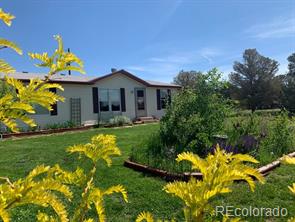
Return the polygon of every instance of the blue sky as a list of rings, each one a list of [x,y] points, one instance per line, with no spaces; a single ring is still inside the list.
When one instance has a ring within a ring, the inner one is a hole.
[[[59,34],[63,37],[65,47],[70,47],[84,62],[87,75],[98,76],[109,73],[111,68],[125,69],[144,79],[171,82],[176,74],[181,70],[196,70],[205,71],[217,66],[223,72],[225,79],[232,68],[233,62],[241,59],[243,51],[248,48],[256,48],[262,54],[277,60],[280,64],[280,72],[284,73],[287,69],[287,58],[295,49],[295,0],[280,0],[276,1],[258,0],[237,1],[207,0],[95,0],[53,0],[49,1],[27,0],[2,0],[0,6],[6,11],[14,14],[16,18],[10,28],[1,23],[1,31],[2,37],[15,41],[24,50],[24,56],[19,56],[8,50],[1,50],[0,57],[5,59],[19,71],[40,72],[47,71],[33,66],[34,62],[27,57],[27,52],[52,52],[56,45],[52,35]]]

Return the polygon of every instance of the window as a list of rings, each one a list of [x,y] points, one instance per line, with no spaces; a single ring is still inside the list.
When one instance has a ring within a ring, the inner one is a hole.
[[[109,99],[111,107],[111,110],[114,111],[120,111],[120,91],[115,89],[111,89],[113,90],[109,90]]]
[[[166,90],[160,90],[160,97],[161,109],[165,109],[167,104],[168,96],[168,91]]]
[[[108,94],[108,90],[104,89],[100,89],[99,92],[100,109],[100,111],[109,111],[109,107]]]
[[[118,89],[100,89],[99,92],[100,110],[100,111],[104,112],[111,111],[120,111],[121,109],[120,90]]]
[[[49,110],[42,106],[38,104],[33,104],[32,107],[34,108],[35,112],[34,114],[37,115],[45,115],[49,114]]]

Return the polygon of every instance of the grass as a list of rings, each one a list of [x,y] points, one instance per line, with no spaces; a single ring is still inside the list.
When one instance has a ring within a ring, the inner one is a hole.
[[[113,166],[109,168],[102,164],[99,165],[98,171],[95,183],[100,187],[105,188],[113,185],[120,184],[124,185],[128,192],[129,203],[124,203],[119,197],[113,196],[106,198],[106,205],[108,221],[117,222],[135,221],[136,216],[142,211],[146,210],[152,212],[157,218],[170,218],[175,217],[179,221],[183,221],[181,202],[177,199],[162,191],[165,182],[160,179],[139,173],[127,168],[123,167],[124,160],[128,158],[132,148],[139,144],[158,128],[158,124],[151,124],[127,128],[115,129],[95,129],[82,132],[68,133],[57,135],[43,136],[32,138],[26,138],[14,140],[8,140],[0,142],[0,175],[9,177],[13,180],[24,176],[37,165],[41,164],[50,165],[59,164],[64,168],[74,170],[77,164],[87,168],[89,164],[84,160],[77,160],[75,156],[67,154],[64,150],[71,145],[81,143],[87,143],[92,136],[100,133],[109,134],[113,134],[117,136],[118,145],[122,152],[122,156],[114,158]],[[289,216],[295,216],[295,207],[294,203],[295,199],[288,190],[287,186],[295,181],[295,166],[282,166],[274,171],[267,178],[267,183],[264,185],[258,185],[256,190],[252,193],[244,183],[235,184],[233,193],[217,198],[213,204],[224,205],[240,206],[275,207],[279,206],[288,208]],[[13,211],[13,221],[35,221],[35,215],[39,208],[32,205],[18,208]],[[286,221],[286,218],[274,218],[269,221]],[[265,219],[259,218],[250,218],[251,221],[265,221]],[[72,202],[77,203],[77,194]],[[74,209],[70,207],[70,212]]]

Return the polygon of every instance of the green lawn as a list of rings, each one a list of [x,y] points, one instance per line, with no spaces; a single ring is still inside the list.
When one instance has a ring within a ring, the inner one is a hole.
[[[77,160],[75,156],[67,154],[64,150],[71,145],[81,143],[87,143],[92,136],[100,133],[113,134],[117,136],[118,145],[122,152],[122,156],[114,158],[113,166],[109,168],[102,164],[99,167],[95,183],[102,188],[118,184],[124,185],[128,192],[129,203],[123,203],[119,197],[113,196],[106,199],[106,204],[108,220],[112,222],[122,221],[134,221],[139,212],[146,210],[150,211],[159,218],[169,218],[174,217],[182,221],[182,211],[180,201],[163,192],[162,188],[165,182],[160,179],[151,177],[124,167],[123,162],[129,155],[133,146],[137,146],[145,138],[158,128],[158,124],[149,124],[129,128],[113,129],[95,129],[87,131],[31,138],[26,138],[14,140],[8,140],[0,142],[0,176],[7,176],[14,180],[25,175],[35,166],[39,164],[54,165],[56,162],[64,168],[73,170],[77,164],[85,167],[89,166],[85,160]],[[282,166],[273,172],[267,178],[267,183],[264,185],[258,185],[255,192],[251,193],[243,183],[236,184],[233,193],[223,197],[219,197],[214,203],[217,204],[238,206],[271,207],[275,207],[279,206],[288,208],[289,216],[295,216],[295,197],[291,195],[287,188],[295,179],[295,167],[289,166]],[[39,208],[32,206],[17,208],[13,213],[13,221],[35,221],[34,215]],[[269,221],[286,221],[285,217]],[[250,221],[265,221],[265,219],[255,219],[251,218]],[[77,197],[74,197],[74,204],[76,201]]]

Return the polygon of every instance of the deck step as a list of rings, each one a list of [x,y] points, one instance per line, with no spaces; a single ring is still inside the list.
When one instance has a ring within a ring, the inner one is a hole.
[[[154,117],[148,116],[146,117],[140,117],[137,119],[141,121],[150,120],[154,120]]]
[[[136,119],[135,123],[149,123],[156,122],[159,120],[153,117],[148,116],[146,117],[140,117]]]

